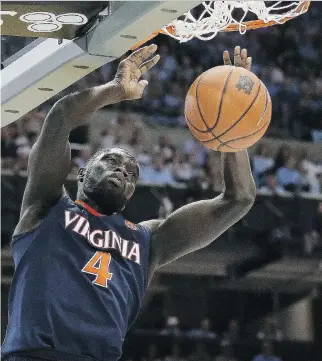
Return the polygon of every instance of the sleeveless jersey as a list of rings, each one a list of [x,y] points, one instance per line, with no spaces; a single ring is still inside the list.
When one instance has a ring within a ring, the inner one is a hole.
[[[148,229],[140,225],[135,225],[127,221],[119,214],[108,216],[100,215],[88,206],[74,203],[69,197],[64,197],[53,207],[46,218],[33,231],[14,237],[11,245],[13,253],[15,268],[9,299],[9,318],[8,327],[2,350],[2,356],[18,352],[23,355],[65,361],[89,359],[112,361],[116,360],[121,356],[122,346],[126,332],[138,314],[147,285],[150,235]]]

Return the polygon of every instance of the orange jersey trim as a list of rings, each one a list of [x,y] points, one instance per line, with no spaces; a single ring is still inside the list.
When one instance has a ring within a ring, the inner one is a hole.
[[[95,216],[102,216],[104,215],[98,212],[90,206],[84,202],[80,200],[76,200],[75,203],[82,206],[90,213]]]

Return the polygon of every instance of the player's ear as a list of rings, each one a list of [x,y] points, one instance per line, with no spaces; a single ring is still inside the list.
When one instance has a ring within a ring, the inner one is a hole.
[[[77,180],[80,182],[83,182],[84,178],[85,170],[85,168],[80,168],[78,172]]]

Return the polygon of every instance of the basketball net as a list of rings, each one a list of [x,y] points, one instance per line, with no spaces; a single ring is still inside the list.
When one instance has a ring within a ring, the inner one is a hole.
[[[213,1],[205,1],[197,7],[191,10],[172,22],[167,26],[155,32],[148,38],[136,45],[132,50],[134,50],[146,42],[161,33],[168,35],[182,42],[186,42],[194,38],[202,40],[211,40],[220,32],[225,32],[238,31],[243,34],[250,29],[255,29],[284,23],[306,12],[310,6],[310,1]],[[257,20],[246,21],[246,16],[257,16]],[[242,15],[236,19],[236,9]],[[199,12],[198,16],[194,15],[194,12]]]

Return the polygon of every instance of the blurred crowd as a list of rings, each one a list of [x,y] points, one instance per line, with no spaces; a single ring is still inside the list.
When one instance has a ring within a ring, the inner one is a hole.
[[[235,319],[230,320],[228,324],[227,329],[221,336],[212,330],[210,320],[207,318],[202,319],[198,328],[187,330],[182,330],[180,326],[180,321],[178,317],[174,316],[169,316],[163,329],[159,330],[137,330],[138,334],[145,334],[149,331],[150,335],[170,336],[174,339],[169,353],[164,355],[161,351],[157,344],[150,344],[147,348],[146,355],[141,358],[141,361],[246,361],[240,358],[235,349],[235,344],[240,342],[243,338],[241,334],[239,321]],[[282,341],[284,338],[282,332],[271,317],[267,317],[258,331],[255,337],[261,344],[261,349],[259,353],[254,355],[252,359],[246,360],[249,361],[282,361],[282,359],[275,355],[274,348],[274,343]],[[180,343],[181,339],[189,339],[194,346],[194,350],[187,355]],[[220,344],[220,352],[214,355],[212,344],[216,342]]]
[[[166,317],[163,328],[159,330],[153,330],[163,336],[186,337],[195,340],[219,340],[225,344],[231,344],[249,338],[249,337],[264,341],[281,341],[285,339],[282,330],[277,325],[276,321],[273,317],[269,316],[263,319],[259,326],[257,331],[253,334],[246,333],[242,328],[238,319],[233,319],[229,320],[225,331],[221,333],[213,330],[211,320],[206,317],[202,318],[198,327],[186,330],[182,328],[179,316],[173,315]]]
[[[150,84],[140,101],[126,102],[113,107],[131,110],[153,115],[153,121],[160,124],[172,126],[186,126],[183,114],[184,99],[188,89],[196,77],[209,68],[222,64],[222,52],[226,49],[232,49],[236,44],[247,48],[253,59],[253,70],[263,81],[267,87],[271,96],[273,104],[273,111],[272,122],[268,132],[278,137],[293,137],[318,142],[322,142],[322,71],[320,60],[322,56],[322,24],[320,20],[322,16],[322,5],[317,3],[312,3],[308,13],[282,25],[247,32],[243,37],[238,33],[220,33],[211,41],[193,40],[187,43],[178,44],[178,42],[166,36],[160,36],[155,40],[159,46],[161,60],[147,75]],[[102,67],[81,80],[69,89],[76,90],[95,85],[105,83],[111,79],[115,73],[119,60]],[[22,38],[2,37],[2,57],[6,58],[23,46],[23,42],[30,41]]]
[[[160,204],[158,214],[159,218],[165,218],[176,208],[166,190],[167,186],[182,187],[187,187],[187,195],[183,202],[187,203],[204,197],[208,190],[222,191],[221,160],[220,153],[210,151],[190,136],[183,141],[175,143],[168,134],[159,135],[155,140],[150,136],[149,129],[145,123],[132,117],[129,113],[119,112],[114,119],[110,119],[107,127],[103,126],[93,141],[89,144],[89,136],[83,128],[71,134],[72,156],[72,164],[69,176],[74,180],[77,176],[79,168],[84,167],[94,152],[101,148],[121,147],[135,155],[140,165],[140,182],[144,184],[151,184],[163,187],[158,190],[154,187],[154,192]],[[317,160],[313,155],[308,156],[303,149],[291,149],[286,143],[278,151],[268,142],[264,141],[257,145],[251,153],[251,165],[258,192],[265,195],[274,196],[292,196],[294,200],[305,191],[308,196],[319,197],[322,193],[322,154],[316,153]],[[1,154],[2,170],[8,170],[16,172],[27,169],[28,158],[32,147],[38,136],[45,116],[44,112],[35,110],[21,121],[13,123],[3,128],[1,134]],[[310,221],[300,232],[301,246],[301,256],[310,257],[321,251],[322,241],[322,201],[315,214],[309,217]],[[297,219],[291,224],[283,224],[272,230],[272,237],[279,239],[279,244],[293,244],[294,238],[298,231]]]
[[[144,123],[137,122],[127,113],[121,112],[115,119],[109,122],[109,126],[102,129],[98,138],[92,144],[81,142],[82,132],[74,135],[75,142],[72,141],[72,161],[71,176],[76,176],[79,168],[84,167],[91,156],[97,149],[116,147],[124,148],[136,156],[141,168],[140,181],[149,184],[176,186],[194,184],[202,189],[213,188],[220,191],[221,183],[221,166],[219,153],[209,151],[192,137],[187,138],[182,144],[174,144],[168,135],[160,135],[156,142],[150,138],[148,129]],[[301,149],[296,153],[286,145],[281,147],[277,153],[266,144],[262,143],[256,147],[251,159],[251,163],[257,187],[261,192],[271,194],[280,194],[307,192],[318,194],[322,194],[322,159],[320,154],[317,159],[311,158]],[[20,122],[13,123],[2,129],[1,135],[2,169],[26,170],[29,154],[32,146],[38,137],[45,114],[46,113],[39,111],[32,112]]]
[[[212,352],[209,352],[205,343],[201,342],[196,343],[194,351],[188,355],[183,356],[180,344],[174,342],[170,352],[164,356],[160,357],[158,347],[154,344],[150,344],[147,348],[146,356],[140,358],[140,361],[282,361],[282,359],[275,354],[272,341],[262,341],[261,350],[250,359],[245,360],[238,357],[234,351],[234,346],[229,342],[223,340],[220,344],[220,352],[214,356]],[[133,361],[133,358],[129,358],[125,361]]]

